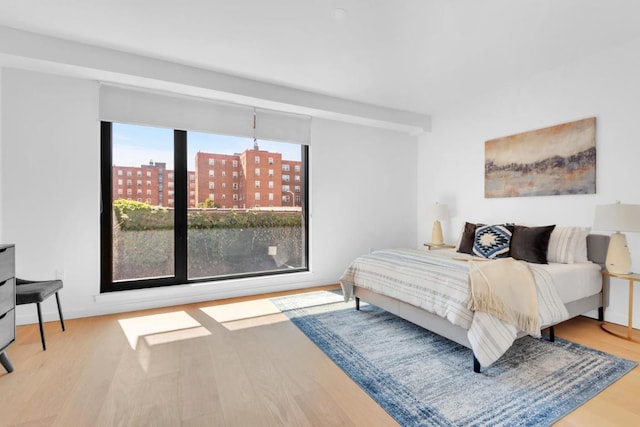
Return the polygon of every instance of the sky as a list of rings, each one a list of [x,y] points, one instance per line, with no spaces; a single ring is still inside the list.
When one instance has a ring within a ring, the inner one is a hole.
[[[167,169],[173,169],[173,129],[114,123],[112,132],[113,146],[112,161],[114,165],[138,167],[151,161],[156,162],[165,162]],[[253,138],[238,137],[189,131],[187,135],[188,155],[188,170],[195,171],[195,153],[199,152],[205,152],[223,154],[231,154],[240,153],[247,149],[253,149]],[[284,160],[301,160],[301,148],[299,144],[258,140],[259,149],[267,151],[281,153]]]

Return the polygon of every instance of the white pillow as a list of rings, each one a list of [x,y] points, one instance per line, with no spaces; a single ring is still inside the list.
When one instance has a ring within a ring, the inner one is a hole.
[[[587,236],[590,232],[590,227],[556,227],[551,234],[549,242],[547,258],[549,262],[562,263],[569,264],[579,262],[588,262],[587,255],[587,247],[586,240]]]

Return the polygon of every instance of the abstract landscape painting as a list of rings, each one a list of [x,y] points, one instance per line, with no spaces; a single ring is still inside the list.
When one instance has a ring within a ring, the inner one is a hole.
[[[596,192],[596,161],[595,128],[596,118],[590,118],[491,140],[485,142],[485,198],[540,196],[578,194],[592,194]]]

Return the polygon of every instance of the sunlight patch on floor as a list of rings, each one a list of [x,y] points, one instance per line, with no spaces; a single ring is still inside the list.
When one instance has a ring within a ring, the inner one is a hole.
[[[119,323],[132,349],[137,349],[140,340],[144,339],[147,345],[154,345],[194,338],[209,335],[211,333],[205,328],[195,319],[183,311],[177,311],[175,312],[165,313],[145,316],[141,316],[119,320]]]
[[[200,308],[200,310],[231,331],[254,327],[261,326],[287,321],[289,319],[268,299],[262,299]]]

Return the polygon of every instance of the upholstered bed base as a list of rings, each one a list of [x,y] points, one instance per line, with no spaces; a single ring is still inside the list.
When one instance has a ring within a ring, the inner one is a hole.
[[[446,319],[417,307],[394,298],[382,295],[354,285],[353,292],[356,302],[356,309],[359,309],[360,300],[377,306],[389,312],[462,345],[468,348],[472,347],[467,337],[467,330],[451,323]],[[607,305],[608,301],[602,301],[603,292],[565,304],[571,318],[597,309],[599,319],[603,321],[603,306]],[[604,268],[604,264],[610,236],[598,235],[589,235],[587,239],[588,257],[592,262],[600,264]],[[474,356],[474,372],[480,372],[480,366]],[[553,328],[549,336],[553,339]],[[603,280],[603,287],[609,283]],[[544,325],[544,329],[554,325]]]

